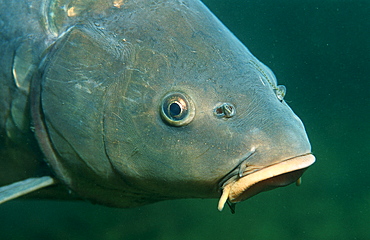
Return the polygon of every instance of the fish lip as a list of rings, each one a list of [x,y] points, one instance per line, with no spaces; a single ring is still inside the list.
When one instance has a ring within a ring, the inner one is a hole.
[[[275,180],[281,176],[282,178],[277,181],[277,185],[267,185],[273,187],[285,186],[293,182],[299,178],[307,168],[315,162],[315,157],[310,153],[305,154],[296,156],[282,161],[278,163],[267,166],[251,173],[238,178],[231,181],[227,180],[222,188],[222,195],[219,201],[218,209],[221,211],[226,201],[233,203],[237,203],[253,196],[264,190],[263,186],[257,186],[262,185],[264,181],[271,181]],[[282,179],[285,174],[290,177],[288,183],[286,180]],[[270,183],[264,182],[268,184]]]

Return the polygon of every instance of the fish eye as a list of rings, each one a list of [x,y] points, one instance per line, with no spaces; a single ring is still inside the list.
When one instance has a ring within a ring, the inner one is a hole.
[[[170,125],[175,126],[183,126],[189,124],[193,119],[195,115],[195,108],[191,98],[187,95],[183,93],[179,92],[173,92],[165,95],[162,101],[160,110],[161,116],[164,121]]]

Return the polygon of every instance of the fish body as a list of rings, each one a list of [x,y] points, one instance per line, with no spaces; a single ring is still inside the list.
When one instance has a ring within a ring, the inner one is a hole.
[[[34,193],[37,197],[79,198],[114,207],[132,207],[163,200],[181,198],[220,198],[219,210],[226,201],[234,203],[244,200],[262,191],[295,182],[315,160],[303,124],[284,101],[285,88],[278,85],[273,72],[254,57],[247,48],[198,0],[178,0],[159,1],[135,0],[61,1],[1,1],[0,34],[1,65],[0,72],[0,132],[1,149],[0,154],[0,184],[5,185],[25,179],[49,176],[39,188],[54,185]],[[32,192],[39,183],[32,180],[22,184]],[[13,185],[9,190],[15,192],[21,191]]]

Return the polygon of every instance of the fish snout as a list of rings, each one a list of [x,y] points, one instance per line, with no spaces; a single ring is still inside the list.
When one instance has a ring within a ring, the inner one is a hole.
[[[252,171],[247,167],[242,173],[231,178],[225,182],[222,188],[222,194],[219,201],[218,208],[221,212],[227,200],[228,201],[233,204],[247,199],[261,192],[288,185],[296,181],[298,186],[300,183],[300,178],[306,169],[315,162],[315,158],[311,153],[306,154],[287,159],[278,163],[259,169],[255,169]]]

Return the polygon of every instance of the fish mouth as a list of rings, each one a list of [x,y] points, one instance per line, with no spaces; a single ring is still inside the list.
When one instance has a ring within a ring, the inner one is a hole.
[[[231,203],[236,203],[247,199],[261,192],[288,185],[296,181],[298,186],[300,183],[300,177],[307,168],[315,162],[315,157],[309,153],[308,154],[300,155],[263,168],[253,172],[244,176],[238,177],[232,181],[228,180],[227,181],[222,188],[222,193],[218,205],[218,210],[221,211],[228,200]]]

